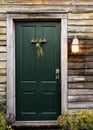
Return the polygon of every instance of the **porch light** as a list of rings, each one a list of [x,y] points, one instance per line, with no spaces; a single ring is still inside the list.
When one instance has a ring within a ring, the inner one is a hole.
[[[74,36],[71,46],[71,50],[72,54],[77,54],[79,51],[79,41],[77,37],[78,36]]]

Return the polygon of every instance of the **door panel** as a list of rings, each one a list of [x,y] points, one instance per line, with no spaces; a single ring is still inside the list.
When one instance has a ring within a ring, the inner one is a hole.
[[[16,22],[16,120],[55,120],[60,113],[61,109],[61,105],[60,101],[61,97],[60,86],[60,78],[56,80],[56,69],[60,69],[60,22],[47,22],[43,21],[45,22]],[[38,56],[37,57],[35,44],[32,44],[31,41],[33,39],[44,39],[44,37],[47,41],[47,42],[41,45],[43,50],[43,56],[39,57]]]

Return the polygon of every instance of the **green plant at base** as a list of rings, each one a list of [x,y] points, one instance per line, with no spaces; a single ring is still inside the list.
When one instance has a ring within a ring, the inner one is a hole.
[[[6,128],[6,121],[4,117],[4,113],[2,111],[0,114],[0,130],[5,130]]]
[[[12,127],[7,125],[7,122],[5,118],[5,113],[1,111],[0,114],[0,130],[13,130]]]
[[[7,130],[15,130],[13,129],[12,128],[11,126],[7,126],[6,129]]]
[[[78,110],[75,112],[67,112],[66,114],[62,115],[59,116],[57,120],[57,125],[61,127],[62,129],[63,130],[93,130],[93,111],[91,111],[87,109],[85,110]]]

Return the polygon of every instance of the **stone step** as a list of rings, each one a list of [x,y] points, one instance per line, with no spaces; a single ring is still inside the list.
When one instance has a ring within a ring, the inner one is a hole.
[[[14,130],[61,130],[61,128],[57,126],[43,126],[45,127],[41,126],[43,127],[39,126],[41,127],[37,126],[39,127],[13,127]]]

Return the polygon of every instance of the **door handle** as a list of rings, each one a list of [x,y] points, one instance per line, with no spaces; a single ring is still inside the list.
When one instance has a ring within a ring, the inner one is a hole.
[[[56,79],[59,79],[60,77],[59,72],[59,68],[57,68],[56,71]]]

